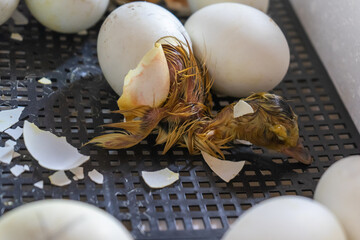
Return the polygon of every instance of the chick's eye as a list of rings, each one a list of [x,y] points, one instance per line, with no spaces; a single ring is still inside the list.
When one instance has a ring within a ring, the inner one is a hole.
[[[270,127],[270,131],[271,131],[277,135],[278,139],[283,141],[287,138],[288,134],[287,130],[284,126],[280,124],[275,124],[277,125],[274,125]]]

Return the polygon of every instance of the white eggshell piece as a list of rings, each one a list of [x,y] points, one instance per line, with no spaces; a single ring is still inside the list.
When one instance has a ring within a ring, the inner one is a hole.
[[[88,175],[90,179],[94,182],[98,184],[103,184],[104,180],[104,178],[102,174],[97,171],[98,170],[93,169],[92,171],[88,172]]]
[[[13,139],[18,140],[23,133],[23,129],[20,127],[15,127],[17,128],[13,129],[10,128],[5,131],[6,134],[10,135]]]
[[[16,144],[17,143],[11,140],[9,140],[5,142],[5,146],[4,147],[0,147],[0,162],[7,164],[10,164],[12,159],[14,158],[14,147]]]
[[[201,153],[205,161],[214,172],[215,173],[222,179],[226,182],[228,182],[232,179],[241,171],[245,164],[245,161],[233,162],[234,161],[221,160],[212,156],[206,152],[202,151]]]
[[[360,156],[360,155],[347,157],[336,162],[327,169],[320,179],[315,190],[314,199],[329,208],[338,218],[344,227],[349,240],[356,240],[360,239],[360,227],[359,229],[360,216]]]
[[[12,15],[12,19],[14,20],[15,25],[27,25],[29,22],[28,18],[23,15],[20,11],[17,10],[16,9]]]
[[[30,167],[28,165],[24,165],[23,167],[25,171],[30,171]]]
[[[180,41],[185,42],[185,37],[190,43],[190,39],[182,24],[174,15],[164,8],[152,3],[144,2],[133,2],[121,6],[115,10],[107,17],[102,26],[99,33],[97,46],[99,62],[106,79],[112,88],[120,95],[122,94],[124,81],[125,77],[129,71],[137,66],[143,57],[154,45],[159,39],[168,36],[173,36],[179,39]]]
[[[269,0],[187,0],[191,11],[193,13],[202,8],[209,5],[219,3],[226,2],[239,3],[251,6],[252,7],[256,8],[266,13],[268,9],[269,5]]]
[[[239,100],[237,104],[234,105],[234,109],[233,110],[234,114],[234,118],[240,117],[245,115],[248,114],[254,113],[254,111],[252,107],[246,102],[242,100]]]
[[[23,134],[25,145],[27,149],[30,153],[39,163],[39,164],[45,168],[53,170],[67,170],[72,169],[79,166],[85,162],[91,157],[80,154],[76,148],[71,145],[67,142],[65,137],[58,137],[50,132],[41,130],[34,124],[26,121],[24,123],[24,130]]]
[[[166,168],[160,170],[151,172],[147,171],[142,171],[142,176],[146,184],[150,187],[156,189],[158,189],[166,187],[172,184],[178,180],[179,178],[179,173],[176,173]]]
[[[10,172],[16,177],[20,176],[22,173],[26,171],[25,167],[21,165],[14,165],[11,169],[10,167]]]
[[[254,92],[264,92],[273,89],[284,77],[288,69],[290,58],[290,53],[286,38],[280,29],[272,19],[264,13],[256,9],[246,5],[234,3],[220,3],[205,7],[194,13],[186,22],[185,27],[192,40],[194,52],[195,56],[199,59],[204,59],[206,65],[214,81],[213,89],[221,94],[236,97],[242,97],[247,96]]]
[[[77,167],[73,169],[70,169],[70,172],[74,174],[76,178],[76,180],[83,179],[84,177],[84,171],[83,167]]]
[[[53,83],[52,82],[50,79],[44,77],[40,79],[39,78],[38,82],[45,85],[49,85]]]
[[[10,127],[16,123],[17,123],[21,114],[24,109],[24,107],[19,107],[14,109],[8,110],[1,110],[0,113],[0,132],[2,132]]]
[[[91,205],[77,201],[67,200],[42,200],[23,205],[20,207],[10,211],[0,218],[0,226],[1,238],[5,240],[24,240],[26,239],[41,240],[49,239],[58,240],[133,240],[129,233],[121,223],[121,222],[105,211]]]
[[[272,239],[277,240],[302,240],[306,239],[327,240],[347,240],[343,228],[333,213],[330,212],[327,208],[316,202],[308,198],[297,196],[282,196],[266,200],[248,210],[233,223],[223,237],[222,240],[233,240],[237,239],[256,240]]]
[[[11,16],[17,7],[19,3],[19,0],[1,0],[0,3],[0,25],[1,25],[7,21]]]
[[[12,157],[13,159],[21,156],[22,155],[16,152],[13,152]]]
[[[51,184],[62,187],[63,186],[68,185],[72,182],[71,181],[66,175],[65,172],[61,170],[62,171],[58,171],[51,175],[49,177]]]
[[[18,41],[23,41],[23,36],[18,33],[12,33],[10,37],[12,39]]]
[[[83,36],[88,35],[88,31],[86,30],[84,30],[77,33],[77,34],[81,36]]]
[[[39,181],[35,183],[34,182],[34,186],[38,188],[43,189],[44,183],[44,181],[42,180],[40,181]]]
[[[109,2],[109,0],[36,0],[25,0],[26,3],[33,16],[42,24],[52,30],[63,33],[76,33],[89,28],[99,21],[105,12]]]

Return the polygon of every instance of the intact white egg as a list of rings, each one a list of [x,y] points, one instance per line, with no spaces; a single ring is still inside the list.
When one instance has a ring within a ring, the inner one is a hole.
[[[204,60],[214,81],[213,89],[222,94],[237,97],[243,97],[255,92],[268,91],[272,89],[282,80],[286,73],[289,65],[290,57],[289,48],[285,36],[275,22],[268,16],[264,13],[252,7],[236,3],[220,3],[205,7],[194,13],[188,20],[185,25],[187,31],[191,38],[195,55],[199,59]]]
[[[17,7],[19,3],[19,0],[1,0],[0,3],[0,25],[1,25],[7,21],[10,18]]]
[[[133,2],[121,6],[112,12],[105,20],[100,30],[98,38],[98,56],[100,65],[106,79],[115,92],[121,95],[123,90],[124,78],[130,70],[135,69],[141,60],[148,51],[154,47],[156,41],[163,37],[169,36],[173,36],[177,38],[181,41],[185,42],[185,38],[189,40],[188,34],[180,21],[174,15],[164,8],[152,3],[144,2]]]
[[[315,190],[314,199],[328,207],[338,218],[342,224],[347,234],[349,240],[356,240],[360,239],[360,230],[359,226],[360,220],[360,156],[350,156],[352,157],[347,157],[333,164],[321,177]]]
[[[67,200],[43,200],[24,205],[5,214],[0,220],[0,233],[1,239],[21,240],[30,239],[34,240],[39,239],[74,240],[97,240],[101,239],[112,240],[132,240],[131,235],[119,221],[108,213],[89,204],[82,203],[77,201]]]
[[[267,12],[269,5],[269,0],[188,0],[188,2],[191,12],[193,13],[202,8],[209,5],[218,3],[227,2],[240,3],[248,5],[258,9],[264,12]]]
[[[52,30],[62,33],[76,33],[87,29],[94,25],[104,14],[109,3],[109,0],[36,0],[24,0],[33,16],[42,24]]]
[[[302,240],[306,239],[327,240],[347,240],[343,229],[336,217],[325,207],[313,200],[304,197],[296,196],[281,196],[264,201],[248,210],[234,222],[221,240],[238,240],[242,239],[251,240],[262,240],[266,239],[273,240]]]

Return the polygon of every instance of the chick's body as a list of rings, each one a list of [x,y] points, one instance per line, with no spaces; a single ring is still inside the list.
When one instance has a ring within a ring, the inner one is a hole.
[[[287,154],[304,163],[311,163],[311,157],[299,141],[297,118],[289,105],[279,96],[267,93],[253,94],[244,100],[253,108],[254,112],[235,118],[234,113],[234,104],[227,106],[214,117],[210,112],[212,104],[210,90],[212,82],[205,66],[199,63],[195,58],[188,45],[178,41],[178,45],[168,44],[162,44],[170,72],[170,89],[168,97],[164,104],[159,107],[141,106],[128,110],[118,110],[128,119],[139,119],[125,122],[109,124],[108,127],[120,128],[122,132],[103,135],[95,138],[90,142],[106,148],[119,149],[134,146],[150,134],[155,129],[159,130],[156,144],[165,144],[164,153],[176,144],[188,148],[190,154],[197,154],[202,150],[214,156],[224,157],[222,149],[229,147],[228,143],[236,139],[241,139],[249,141],[254,144]]]

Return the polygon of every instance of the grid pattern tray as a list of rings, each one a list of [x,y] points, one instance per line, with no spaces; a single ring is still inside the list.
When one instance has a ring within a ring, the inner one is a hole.
[[[360,137],[329,77],[300,24],[289,2],[284,0],[272,0],[269,13],[285,33],[291,49],[291,64],[285,79],[273,92],[287,98],[299,117],[300,135],[315,161],[307,167],[290,158],[256,147],[238,145],[226,156],[233,160],[247,160],[242,172],[229,183],[225,183],[214,174],[199,156],[190,156],[186,149],[174,148],[165,155],[161,154],[162,146],[154,146],[155,135],[151,135],[137,146],[123,150],[106,150],[98,148],[84,148],[81,152],[91,155],[91,160],[84,164],[85,173],[95,168],[105,176],[105,182],[101,185],[95,184],[86,176],[84,180],[76,181],[65,187],[56,187],[50,184],[48,177],[53,172],[39,166],[27,151],[22,137],[15,148],[22,154],[9,165],[0,165],[0,216],[14,208],[29,202],[53,198],[72,199],[90,203],[107,211],[120,220],[131,232],[135,239],[219,239],[238,216],[255,204],[267,198],[283,195],[300,195],[312,197],[317,182],[325,170],[337,160],[350,155],[359,154]],[[58,34],[43,27],[31,15],[22,3],[19,9],[29,17],[30,23],[25,26],[15,26],[12,21],[0,26],[0,110],[18,106],[26,107],[22,120],[33,121],[41,128],[66,137],[69,143],[78,147],[102,131],[99,125],[121,120],[121,116],[111,113],[116,107],[117,96],[110,88],[103,77],[97,60],[96,47],[97,34],[101,23],[90,29],[87,36]],[[157,170],[165,167],[180,173],[180,180],[171,186],[160,190],[150,190],[139,175],[142,170]],[[8,170],[15,164],[28,164],[31,170],[16,178]],[[214,95],[216,111],[237,99]],[[10,39],[11,32],[19,32],[24,38],[22,43]],[[36,81],[44,76],[52,80],[52,85],[42,85]],[[43,190],[32,185],[39,180],[45,181]],[[10,138],[5,134],[0,134],[0,145]],[[180,17],[183,22],[187,17]],[[22,121],[17,124],[22,127]]]

